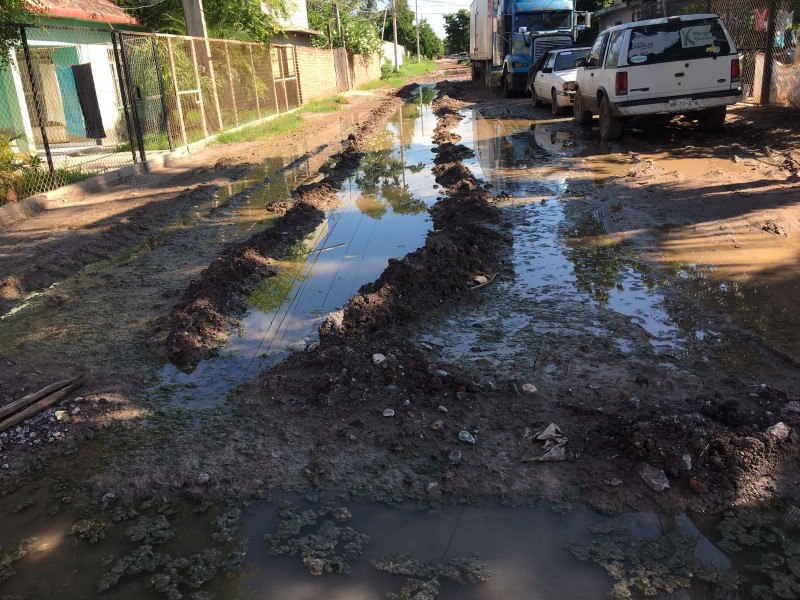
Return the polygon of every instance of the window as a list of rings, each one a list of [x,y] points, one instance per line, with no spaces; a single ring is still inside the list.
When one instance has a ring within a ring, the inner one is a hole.
[[[574,69],[575,67],[575,61],[581,58],[584,58],[588,55],[589,49],[582,49],[580,50],[565,51],[557,54],[555,64],[554,71],[560,71]]]
[[[548,68],[552,70],[554,67],[556,56],[555,54],[549,54],[548,57],[545,62],[544,67],[544,68]]]
[[[529,32],[542,31],[549,31],[559,29],[566,29],[572,26],[572,11],[553,11],[554,12],[518,13],[516,16],[515,23],[516,31],[523,27]]]
[[[599,67],[601,63],[601,59],[605,43],[608,38],[608,34],[601,34],[595,41],[588,55],[588,67]]]
[[[606,68],[613,68],[618,66],[620,56],[622,52],[622,43],[624,31],[615,31],[611,36],[609,43],[609,49],[606,56],[605,65]]]
[[[719,19],[701,19],[697,20],[672,22],[650,26],[632,27],[628,49],[628,64],[658,63],[705,58],[731,54],[731,48]]]

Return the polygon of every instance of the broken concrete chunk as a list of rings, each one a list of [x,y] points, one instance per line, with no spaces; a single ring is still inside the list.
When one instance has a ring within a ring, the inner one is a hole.
[[[669,482],[663,470],[655,468],[646,463],[642,463],[637,467],[637,471],[640,476],[650,488],[657,492],[660,492],[670,488]]]
[[[774,425],[767,428],[766,433],[777,441],[782,442],[786,441],[789,437],[791,431],[789,427],[783,422],[779,422]]]

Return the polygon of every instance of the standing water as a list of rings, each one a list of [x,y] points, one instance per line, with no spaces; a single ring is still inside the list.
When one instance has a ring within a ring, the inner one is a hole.
[[[361,286],[378,278],[390,259],[401,257],[421,246],[432,224],[427,209],[437,200],[430,162],[435,119],[429,105],[433,95],[431,88],[423,88],[418,102],[408,102],[395,114],[364,157],[357,172],[346,180],[338,195],[339,204],[326,213],[325,219],[315,232],[293,246],[281,262],[279,275],[263,280],[249,296],[249,308],[241,320],[241,325],[218,356],[204,360],[194,367],[185,371],[170,363],[163,369],[155,392],[193,408],[207,408],[223,403],[228,391],[285,357],[289,352],[303,348],[316,338],[318,327],[329,313],[341,307]]]

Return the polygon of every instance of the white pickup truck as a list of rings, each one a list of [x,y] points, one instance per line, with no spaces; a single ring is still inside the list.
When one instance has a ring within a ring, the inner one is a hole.
[[[594,114],[599,114],[601,139],[616,139],[621,137],[626,117],[636,116],[690,114],[697,119],[701,130],[710,132],[719,130],[724,124],[727,105],[735,104],[741,96],[739,57],[733,41],[723,22],[714,14],[699,14],[634,22],[616,26],[602,32],[595,41],[587,57],[576,61],[577,71],[575,86],[574,118],[578,123],[588,124]]]

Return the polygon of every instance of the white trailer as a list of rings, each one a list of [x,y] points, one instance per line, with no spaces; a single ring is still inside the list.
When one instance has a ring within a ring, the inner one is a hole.
[[[471,63],[473,80],[477,80],[482,75],[488,77],[493,57],[493,21],[494,4],[493,0],[473,0],[470,7],[470,35],[469,58]]]

